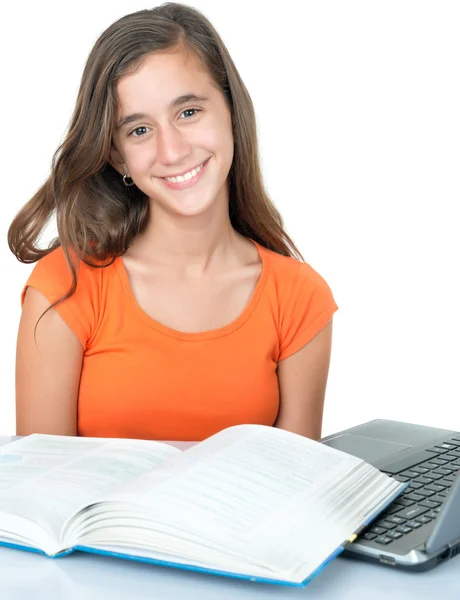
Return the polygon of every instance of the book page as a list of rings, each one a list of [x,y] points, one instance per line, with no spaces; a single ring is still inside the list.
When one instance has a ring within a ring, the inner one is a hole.
[[[58,541],[64,522],[88,503],[94,502],[101,494],[150,470],[165,460],[181,454],[180,450],[169,445],[150,441],[97,438],[79,438],[36,434],[0,447],[0,538],[2,530],[11,533],[12,521],[7,515],[28,519],[44,529]],[[27,538],[27,526],[20,519],[15,521],[20,530],[17,534]]]
[[[123,545],[123,535],[129,536],[130,545],[135,545],[137,534],[143,545],[162,551],[158,541],[163,538],[169,552],[180,555],[186,545],[181,539],[200,543],[212,553],[203,553],[202,558],[224,553],[237,560],[275,569],[291,569],[301,555],[304,560],[308,537],[315,533],[324,506],[336,507],[337,499],[345,485],[362,485],[362,471],[370,480],[374,477],[382,483],[381,487],[375,486],[374,495],[381,495],[400,485],[357,458],[313,441],[278,429],[260,426],[243,425],[227,429],[188,450],[178,457],[107,495],[101,496],[101,501],[123,506],[126,518],[126,528],[120,520],[114,536],[107,528],[98,534],[97,520],[86,531],[80,529],[81,543],[85,545],[85,537],[94,544],[108,542]],[[348,505],[345,511],[351,511],[353,518],[345,523],[348,536],[360,523],[361,516]],[[143,518],[142,533],[135,534],[135,519]],[[333,541],[334,549],[345,540],[345,533],[343,539]],[[297,556],[292,556],[292,541],[294,537]],[[367,501],[375,504],[375,497],[370,493]],[[320,525],[325,530],[326,518]],[[134,528],[129,528],[130,517]],[[110,526],[107,519],[103,527]],[[289,560],[282,559],[286,553]]]
[[[113,495],[103,497],[130,501],[134,500],[149,505],[154,496],[158,498],[174,490],[176,499],[185,496],[188,504],[197,493],[200,506],[207,501],[202,496],[203,487],[212,489],[212,498],[224,504],[229,493],[234,494],[243,502],[243,497],[248,501],[251,497],[268,498],[263,507],[259,505],[257,520],[261,519],[261,509],[270,512],[275,505],[285,506],[287,502],[295,500],[298,493],[311,493],[310,488],[319,482],[335,476],[338,468],[351,469],[363,462],[359,459],[308,439],[275,428],[253,425],[242,425],[226,429],[184,452],[180,456],[155,470],[140,477],[136,481],[117,489]],[[250,517],[239,503],[235,507],[234,527],[245,531]],[[214,500],[209,499],[210,504],[214,505]]]

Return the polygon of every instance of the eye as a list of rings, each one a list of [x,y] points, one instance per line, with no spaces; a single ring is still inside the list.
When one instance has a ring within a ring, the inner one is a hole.
[[[130,135],[128,136],[137,137],[142,137],[143,134],[144,136],[145,131],[139,135],[138,132],[141,130],[145,130],[149,129],[149,128],[145,126],[141,126],[136,128],[128,134]],[[132,135],[135,133],[136,133],[136,135]]]
[[[130,137],[141,137],[151,128],[149,128],[145,126],[139,126],[133,130],[127,135]],[[193,113],[191,116],[193,117],[197,113],[201,112],[203,110],[201,109],[186,109],[181,113],[182,115],[186,113]]]
[[[201,112],[201,109],[186,109],[180,114],[190,113],[190,112],[194,113],[194,114],[190,116],[194,116],[195,113]]]

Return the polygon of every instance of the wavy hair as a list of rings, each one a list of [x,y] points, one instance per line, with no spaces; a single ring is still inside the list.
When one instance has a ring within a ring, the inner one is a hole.
[[[220,36],[205,16],[196,9],[178,3],[168,2],[151,9],[138,11],[120,18],[101,34],[91,51],[83,71],[75,107],[65,139],[53,156],[50,175],[46,181],[15,217],[8,231],[8,245],[18,261],[31,264],[61,246],[72,275],[72,285],[67,294],[52,305],[64,300],[74,293],[77,285],[77,264],[79,259],[94,267],[108,266],[128,249],[135,237],[145,229],[149,218],[149,197],[135,186],[125,187],[119,174],[109,163],[117,107],[116,84],[123,75],[136,69],[147,54],[183,47],[196,53],[225,97],[231,113],[235,146],[233,161],[229,174],[229,216],[233,227],[237,232],[282,255],[304,259],[284,228],[282,218],[265,191],[260,167],[254,107],[249,94]],[[45,227],[54,214],[59,235],[45,249],[39,249],[38,241]]]

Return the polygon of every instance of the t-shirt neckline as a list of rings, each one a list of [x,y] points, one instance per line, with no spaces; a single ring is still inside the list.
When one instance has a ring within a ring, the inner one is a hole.
[[[199,332],[183,332],[167,326],[154,319],[144,311],[138,303],[131,286],[126,268],[121,255],[115,261],[115,265],[123,286],[127,298],[137,315],[150,327],[168,336],[185,341],[198,341],[220,337],[228,334],[240,328],[253,312],[258,304],[264,288],[268,273],[267,255],[264,251],[264,247],[259,244],[250,238],[246,238],[255,245],[262,263],[262,269],[253,293],[248,303],[238,317],[228,324],[216,329]]]

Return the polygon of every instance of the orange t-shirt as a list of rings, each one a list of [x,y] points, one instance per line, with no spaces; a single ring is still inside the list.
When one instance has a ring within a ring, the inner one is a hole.
[[[246,423],[274,425],[279,407],[279,391],[276,371],[278,362],[302,348],[324,327],[338,308],[327,283],[311,266],[296,259],[280,255],[254,242],[262,261],[262,271],[252,298],[236,320],[219,329],[196,333],[183,333],[163,325],[151,318],[140,308],[133,294],[122,258],[118,257],[110,267],[94,268],[81,262],[77,289],[74,295],[56,306],[56,310],[82,343],[84,353],[78,401],[78,435],[83,436],[199,441],[231,425]],[[52,303],[70,288],[71,277],[62,250],[58,248],[37,262],[22,293],[22,302],[27,285],[36,288]]]

